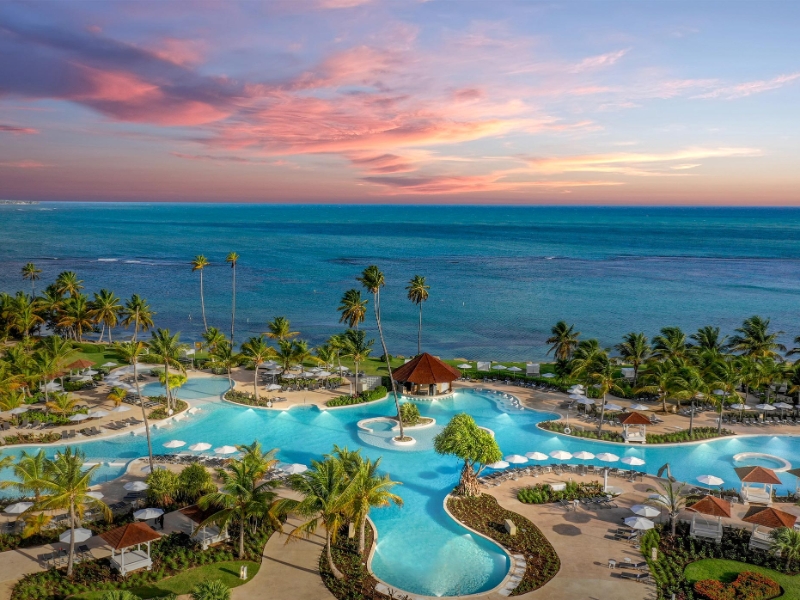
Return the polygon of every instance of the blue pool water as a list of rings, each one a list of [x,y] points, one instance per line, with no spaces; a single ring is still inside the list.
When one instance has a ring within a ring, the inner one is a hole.
[[[330,451],[334,443],[360,449],[370,458],[382,457],[382,469],[404,484],[397,489],[404,501],[404,507],[375,510],[372,515],[378,529],[378,543],[372,566],[378,577],[397,588],[416,593],[439,596],[473,593],[491,589],[501,581],[508,569],[506,555],[492,543],[473,535],[447,517],[441,503],[457,480],[461,464],[455,458],[438,456],[432,451],[432,439],[456,412],[469,412],[479,424],[493,430],[504,454],[563,449],[572,452],[582,449],[595,453],[609,451],[622,456],[638,456],[646,461],[645,470],[652,473],[668,461],[676,478],[693,482],[696,476],[707,473],[721,476],[731,488],[737,484],[732,456],[741,452],[766,452],[783,457],[798,466],[800,459],[800,438],[782,436],[741,437],[680,447],[626,447],[593,441],[570,439],[541,431],[535,424],[552,416],[548,413],[515,409],[499,396],[489,392],[459,391],[452,398],[419,403],[421,415],[436,418],[437,426],[412,432],[418,443],[410,449],[399,450],[388,444],[392,432],[376,430],[372,435],[357,428],[356,423],[361,419],[392,414],[391,400],[339,410],[322,411],[314,407],[299,407],[279,412],[239,407],[209,399],[192,401],[203,410],[183,421],[153,432],[155,450],[167,452],[161,444],[175,438],[191,443],[208,442],[214,447],[260,440],[267,448],[278,447],[280,461],[307,463]],[[123,461],[146,455],[146,443],[142,436],[125,435],[107,440],[88,441],[79,445],[90,460],[104,462],[98,476],[101,481],[118,476],[124,470],[104,463]],[[785,488],[794,488],[794,477],[780,473]]]
[[[221,395],[231,387],[227,378],[210,377],[212,378],[191,378],[181,387],[175,392],[175,396],[183,400],[193,400]],[[157,382],[152,382],[142,386],[141,391],[142,395],[149,397],[163,395],[166,393],[164,386]]]

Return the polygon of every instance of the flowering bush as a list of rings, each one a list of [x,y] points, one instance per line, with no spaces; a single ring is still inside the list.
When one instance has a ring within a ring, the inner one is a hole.
[[[720,581],[713,579],[702,580],[695,583],[694,589],[700,596],[709,600],[766,600],[777,597],[781,594],[780,584],[761,574],[743,570],[732,583],[726,584]]]

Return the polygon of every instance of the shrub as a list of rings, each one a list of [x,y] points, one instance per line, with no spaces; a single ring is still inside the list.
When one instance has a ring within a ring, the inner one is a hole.
[[[780,595],[781,591],[780,585],[773,580],[761,574],[743,570],[730,585],[714,579],[701,580],[695,583],[694,589],[700,596],[709,600],[767,600]]]
[[[113,590],[107,592],[103,595],[101,600],[140,600],[139,596],[137,596],[126,590]]]
[[[207,493],[216,490],[209,472],[200,464],[194,463],[182,469],[177,478],[177,494],[181,499],[190,503],[196,502],[198,498]]]
[[[387,388],[383,386],[377,386],[375,389],[364,392],[357,396],[344,395],[330,400],[325,404],[330,407],[346,406],[370,402],[384,398],[387,394]]]
[[[573,500],[581,498],[598,496],[603,494],[603,488],[601,483],[596,481],[583,483],[571,481],[566,484],[565,490],[561,491],[554,491],[550,485],[546,484],[537,484],[519,490],[517,497],[520,502],[531,504],[541,504],[560,501],[558,500]]]
[[[149,503],[163,508],[168,507],[175,503],[179,493],[179,479],[178,475],[169,470],[157,469],[148,475],[146,482],[148,484],[147,497]]]
[[[411,425],[417,425],[420,421],[420,413],[416,404],[410,402],[400,405],[400,415],[404,424]]]
[[[200,583],[192,590],[191,595],[192,600],[229,600],[231,595],[230,590],[221,580],[215,580],[211,581],[205,581]]]

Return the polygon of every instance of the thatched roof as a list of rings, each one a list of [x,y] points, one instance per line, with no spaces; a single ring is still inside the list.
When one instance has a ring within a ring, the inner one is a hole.
[[[648,425],[652,424],[648,418],[642,414],[637,412],[632,412],[627,414],[622,418],[619,419],[620,423],[624,425]]]
[[[114,529],[100,535],[100,537],[116,550],[118,550],[144,543],[160,539],[160,535],[145,523],[141,522],[135,522]]]
[[[427,353],[423,353],[397,369],[393,373],[393,377],[396,381],[405,382],[409,382],[417,384],[428,384],[449,383],[461,377],[461,372],[443,362],[439,359]]]
[[[773,470],[758,466],[752,467],[744,467],[736,468],[735,471],[737,475],[742,482],[749,483],[780,484],[781,482]]]
[[[778,528],[782,527],[793,528],[797,518],[795,515],[770,507],[751,507],[742,520],[746,522],[770,528]]]
[[[713,496],[708,495],[686,509],[692,511],[702,514],[717,517],[723,517],[730,518],[732,514],[731,511],[731,505],[729,502]]]

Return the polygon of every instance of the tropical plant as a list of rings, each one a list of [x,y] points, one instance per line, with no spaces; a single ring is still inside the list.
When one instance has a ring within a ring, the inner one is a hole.
[[[151,472],[154,470],[154,464],[149,422],[143,400],[142,399],[138,374],[138,361],[143,354],[146,348],[146,344],[141,341],[132,340],[127,342],[118,343],[114,346],[115,350],[122,360],[133,366],[133,374],[136,387],[138,401],[142,412],[147,440],[149,464]]]
[[[659,488],[646,490],[654,495],[647,501],[656,506],[663,508],[667,511],[670,522],[672,536],[676,535],[677,518],[686,505],[685,484],[669,481],[658,481]]]
[[[135,293],[126,303],[121,313],[122,317],[121,323],[125,328],[133,326],[133,341],[137,341],[137,335],[139,331],[147,331],[154,326],[153,318],[156,313],[152,311],[147,301]]]
[[[58,392],[52,394],[52,399],[46,403],[46,407],[51,411],[57,414],[65,415],[73,412],[77,402],[75,398],[66,393],[56,393]]]
[[[215,490],[216,489],[208,470],[202,465],[198,463],[193,463],[183,468],[184,469],[178,474],[177,481],[177,495],[183,500],[190,503],[194,503],[202,496]]]
[[[180,333],[172,334],[169,329],[158,328],[156,331],[151,333],[151,339],[148,345],[151,355],[155,357],[161,361],[164,367],[165,382],[170,382],[170,366],[176,369],[181,373],[186,373],[178,359],[185,347],[180,341]],[[166,390],[167,405],[169,409],[174,409],[174,402],[170,388],[167,385]]]
[[[108,339],[109,343],[113,343],[111,332],[113,327],[118,324],[119,317],[123,309],[119,298],[112,292],[103,288],[99,292],[94,294],[94,299],[91,304],[90,317],[97,323],[102,323],[102,329],[98,342],[102,342],[106,327],[108,330]]]
[[[202,581],[192,590],[191,595],[192,600],[230,600],[231,596],[230,589],[219,579],[208,581]]]
[[[679,327],[670,326],[662,328],[659,335],[653,337],[653,357],[661,360],[679,358],[685,357],[687,350],[686,336]]]
[[[31,282],[31,287],[32,297],[35,297],[35,282],[39,280],[42,270],[37,267],[34,263],[28,262],[23,266],[21,270],[22,278]]]
[[[8,459],[6,466],[12,466],[12,470],[15,479],[7,481],[0,482],[0,489],[6,489],[13,488],[23,495],[32,494],[36,504],[41,500],[42,492],[44,488],[45,468],[47,460],[44,450],[40,450],[34,454],[23,450],[23,452],[13,465],[11,463],[12,457],[4,457]]]
[[[700,327],[697,332],[689,336],[695,343],[693,347],[700,350],[711,351],[715,353],[720,353],[724,350],[728,336],[720,336],[720,328],[711,326]]]
[[[166,469],[158,469],[150,472],[146,478],[146,482],[148,486],[147,493],[147,498],[149,502],[164,507],[169,507],[173,505],[182,491],[179,486],[179,475]]]
[[[675,376],[675,367],[672,361],[667,360],[663,362],[652,361],[646,364],[642,379],[643,385],[634,390],[635,393],[644,393],[658,396],[662,403],[662,408],[663,412],[667,412],[667,400],[672,389],[672,383]]]
[[[124,400],[127,396],[127,391],[123,388],[114,386],[107,395],[107,399],[114,403],[114,406],[117,407],[121,405]]]
[[[359,324],[365,320],[368,300],[362,299],[360,290],[355,289],[350,289],[345,292],[341,300],[338,309],[340,313],[340,323],[347,323],[348,327],[358,329]]]
[[[788,571],[792,561],[800,560],[800,531],[793,528],[783,527],[772,530],[771,534],[772,542],[771,552],[785,559],[786,563],[786,570]]]
[[[24,520],[25,525],[22,534],[22,538],[29,538],[43,533],[47,528],[53,519],[53,515],[48,515],[42,512],[25,515]]]
[[[72,297],[76,297],[82,288],[83,290],[83,281],[79,279],[76,273],[71,271],[66,271],[59,274],[56,279],[55,285],[58,292],[63,295],[68,294]]]
[[[299,335],[299,331],[292,331],[291,328],[290,322],[286,317],[278,316],[267,324],[268,331],[264,335],[279,342],[289,340]]]
[[[631,364],[634,370],[633,386],[637,384],[639,370],[642,364],[646,361],[650,354],[651,348],[644,333],[638,333],[633,332],[623,335],[623,342],[614,347],[620,354],[620,358],[627,363]]]
[[[366,332],[362,330],[352,329],[348,329],[341,337],[342,348],[345,357],[349,357],[353,360],[355,369],[355,391],[354,396],[358,396],[359,374],[360,363],[367,359],[372,351],[374,340],[366,341]]]
[[[367,459],[362,460],[356,473],[352,476],[356,485],[350,510],[359,526],[359,552],[363,554],[365,550],[365,535],[368,515],[371,509],[387,507],[391,505],[402,506],[404,501],[390,490],[400,482],[392,481],[388,474],[378,475],[377,471],[379,467],[381,458],[374,461]]]
[[[756,315],[748,318],[743,323],[742,327],[736,329],[736,334],[730,339],[729,348],[733,351],[752,358],[759,359],[771,358],[777,360],[783,360],[778,351],[785,352],[787,348],[777,341],[784,331],[769,332],[770,319],[765,319]]]
[[[101,600],[140,600],[140,597],[126,590],[111,590],[103,593]]]
[[[602,398],[601,412],[598,427],[598,434],[602,431],[607,394],[612,391],[623,393],[623,391],[616,379],[613,365],[607,360],[597,360],[593,365],[589,373],[590,378],[593,382]]]
[[[232,344],[226,341],[226,342],[217,345],[211,355],[214,364],[222,367],[226,369],[230,387],[233,387],[232,372],[232,368],[238,366],[239,362],[239,357],[233,350]]]
[[[577,348],[580,332],[576,332],[573,325],[569,325],[564,321],[559,321],[551,330],[551,335],[545,342],[552,345],[546,354],[554,353],[555,359],[566,360],[571,358],[573,351]]]
[[[209,352],[213,352],[216,347],[222,344],[227,343],[227,339],[224,334],[217,328],[212,326],[206,329],[206,331],[202,334],[203,344]]]
[[[30,302],[18,302],[14,312],[12,322],[13,326],[24,338],[28,338],[32,330],[45,322],[37,312],[36,307],[32,301]]]
[[[275,349],[267,345],[263,335],[259,336],[249,338],[241,347],[242,355],[246,358],[253,362],[254,368],[254,377],[253,382],[255,399],[257,402],[259,398],[258,389],[258,374],[260,365],[268,359],[275,356]]]
[[[463,461],[463,465],[459,483],[454,491],[457,495],[470,496],[476,496],[480,494],[478,478],[486,465],[502,459],[502,454],[495,438],[487,431],[478,427],[473,418],[464,412],[455,415],[450,421],[434,439],[434,449],[438,454],[455,456]]]
[[[230,264],[232,269],[232,300],[231,333],[230,338],[231,346],[234,346],[235,312],[236,314],[236,266],[240,256],[235,252],[230,252],[226,257],[226,262]]]
[[[204,327],[204,331],[208,331],[208,327],[206,317],[204,300],[203,277],[203,271],[205,267],[209,265],[209,262],[204,255],[200,254],[191,261],[192,271],[199,271],[200,279],[200,289],[201,309]]]
[[[0,411],[9,411],[24,405],[25,401],[25,396],[23,392],[19,391],[8,391],[0,395]]]
[[[92,330],[95,323],[90,304],[86,296],[79,293],[68,298],[64,302],[62,312],[58,321],[57,325],[71,331],[72,335],[78,342],[82,342],[84,330]]]
[[[410,301],[418,306],[419,311],[418,334],[418,356],[421,352],[422,309],[422,304],[428,299],[430,286],[426,284],[424,276],[416,275],[409,281],[409,284],[406,288],[407,292],[407,296]]]

